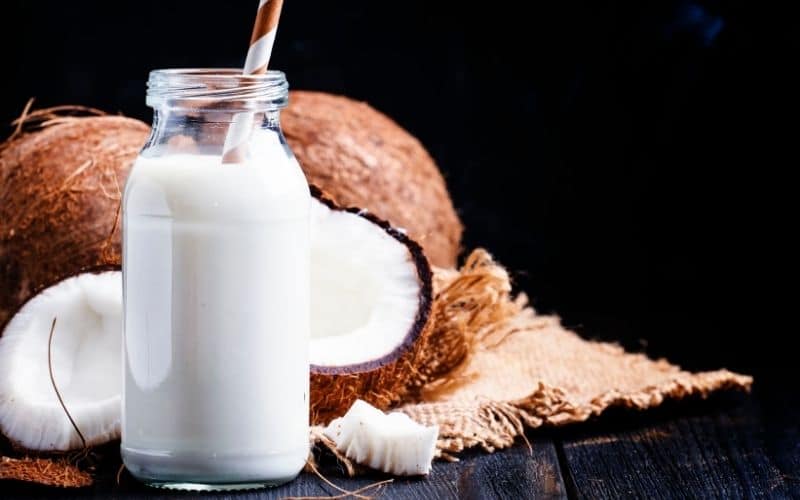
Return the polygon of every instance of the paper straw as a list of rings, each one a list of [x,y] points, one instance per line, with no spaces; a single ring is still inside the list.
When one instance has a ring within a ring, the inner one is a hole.
[[[261,74],[266,73],[274,43],[283,0],[260,0],[243,72],[244,75]],[[252,129],[254,117],[252,113],[237,113],[234,118],[228,131],[223,149],[222,163],[236,163],[242,161],[246,155],[247,145]]]

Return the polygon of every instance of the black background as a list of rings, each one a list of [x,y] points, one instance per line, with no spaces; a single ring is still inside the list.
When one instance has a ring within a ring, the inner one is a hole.
[[[690,368],[729,368],[769,375],[793,369],[794,306],[779,298],[795,296],[786,259],[793,255],[786,243],[797,230],[790,174],[796,168],[798,32],[794,14],[769,5],[734,1],[602,2],[529,2],[350,1],[286,0],[271,66],[286,71],[293,88],[325,90],[366,101],[394,118],[426,144],[445,174],[456,206],[466,226],[464,248],[486,246],[512,271],[518,287],[528,292],[538,310],[558,313],[586,337],[619,340],[627,347],[670,358]],[[165,67],[242,66],[257,1],[102,1],[44,2],[15,0],[0,7],[3,60],[0,121],[6,123],[18,115],[30,95],[42,106],[75,102],[150,120],[144,99],[147,71]]]

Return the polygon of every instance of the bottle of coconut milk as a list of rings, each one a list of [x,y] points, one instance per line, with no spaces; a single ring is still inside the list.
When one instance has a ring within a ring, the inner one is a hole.
[[[152,133],[128,177],[123,203],[124,357],[124,384],[122,417],[122,457],[129,472],[149,485],[187,489],[235,489],[279,484],[295,477],[304,466],[309,450],[309,192],[308,185],[281,132],[278,113],[287,103],[287,82],[282,72],[245,76],[234,70],[158,70],[150,73],[147,102],[155,110]],[[232,123],[245,127],[246,144],[235,163],[223,161],[223,147]]]

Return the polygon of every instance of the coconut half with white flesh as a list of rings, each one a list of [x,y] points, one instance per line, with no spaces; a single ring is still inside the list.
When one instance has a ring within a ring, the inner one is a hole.
[[[312,186],[312,194],[317,202],[312,207],[311,318],[311,420],[313,424],[324,424],[341,415],[359,398],[381,409],[385,409],[400,401],[413,374],[415,358],[424,344],[419,340],[428,335],[432,326],[432,271],[421,247],[404,233],[369,213],[355,208],[338,209],[334,203]]]
[[[108,271],[99,273],[83,273],[62,281],[38,294],[24,305],[5,327],[0,338],[0,431],[18,446],[33,450],[68,450],[82,447],[83,443],[67,417],[55,393],[49,371],[48,354],[52,365],[53,377],[65,404],[89,445],[101,444],[119,437],[120,428],[121,348],[122,303],[121,298],[121,271]],[[53,329],[52,343],[49,337]]]
[[[114,222],[119,198],[108,197],[89,220],[82,206],[97,204],[96,181],[85,174],[90,165],[77,173],[53,167],[58,176],[23,181],[32,185],[62,185],[73,182],[72,191],[56,191],[45,205],[39,192],[19,201],[16,209],[32,215],[27,219],[4,217],[13,207],[0,207],[0,263],[14,271],[13,279],[2,283],[1,294],[20,299],[3,302],[0,336],[0,431],[17,446],[32,450],[65,450],[83,447],[83,443],[59,401],[52,384],[58,387],[63,403],[89,446],[118,438],[120,430],[122,308],[119,263],[119,231]],[[432,294],[430,268],[418,244],[387,223],[358,209],[341,209],[312,187],[312,275],[311,413],[313,423],[321,423],[343,414],[358,397],[384,409],[401,398],[413,371],[413,360],[430,325]],[[70,226],[71,232],[58,227],[61,246],[42,235],[49,224]],[[58,253],[64,248],[80,250],[92,259],[70,259]],[[36,242],[36,238],[49,244],[25,253],[20,250],[21,241]],[[39,221],[44,206],[47,214],[59,214],[59,221]],[[120,184],[126,173],[126,165],[112,179]],[[16,182],[6,180],[4,194],[12,191]],[[2,163],[0,173],[8,180],[10,168]],[[55,270],[49,274],[40,272],[43,266]],[[116,193],[117,185],[103,188]]]

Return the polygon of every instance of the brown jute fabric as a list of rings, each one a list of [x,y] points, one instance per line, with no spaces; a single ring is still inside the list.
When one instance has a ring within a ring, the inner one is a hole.
[[[439,451],[445,456],[477,445],[489,451],[509,446],[529,427],[554,426],[584,421],[612,407],[626,407],[642,410],[660,405],[665,399],[681,399],[691,396],[704,397],[720,389],[749,390],[753,378],[724,370],[690,373],[664,360],[652,360],[641,354],[628,353],[617,345],[586,340],[562,327],[557,317],[536,315],[523,293],[513,299],[508,273],[482,249],[471,254],[460,272],[438,270],[435,287],[439,310],[435,335],[450,337],[461,335],[468,346],[468,353],[460,366],[438,379],[423,386],[418,392],[418,402],[407,404],[400,409],[420,423],[440,426]]]

